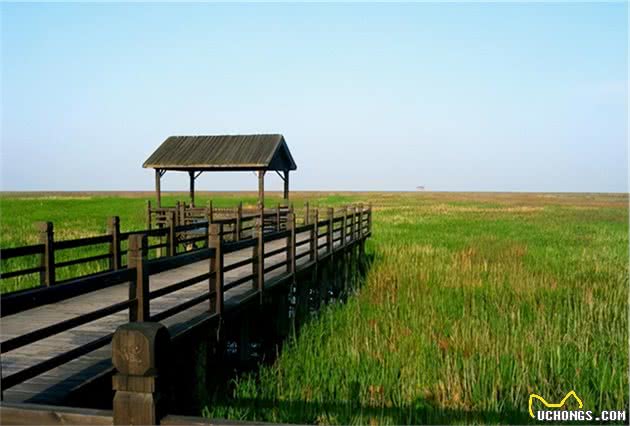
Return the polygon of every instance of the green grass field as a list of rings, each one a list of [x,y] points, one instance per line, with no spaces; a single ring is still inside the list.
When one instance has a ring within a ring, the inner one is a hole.
[[[628,388],[628,195],[389,193],[332,195],[301,193],[295,195],[296,206],[307,199],[321,206],[337,206],[354,201],[373,202],[373,236],[366,249],[375,256],[362,289],[345,304],[330,305],[291,342],[272,366],[262,367],[259,372],[236,379],[231,396],[212,399],[203,415],[280,422],[332,424],[474,423],[522,423],[530,421],[527,411],[529,393],[536,393],[555,403],[572,389],[584,401],[584,410],[627,410]],[[7,195],[0,199],[2,247],[37,242],[31,223],[38,220],[54,220],[60,239],[104,233],[107,216],[120,214],[123,230],[144,228],[144,199],[127,194],[83,198],[31,196],[25,199]],[[234,205],[240,195],[215,197],[215,205]],[[254,203],[252,193],[245,200]]]
[[[374,237],[367,248],[376,256],[363,289],[345,305],[331,307],[307,327],[272,366],[235,381],[232,399],[211,401],[205,416],[280,422],[335,424],[385,424],[475,422],[522,423],[530,421],[527,411],[529,393],[534,392],[555,403],[574,389],[589,410],[624,409],[628,400],[628,209],[626,196],[587,195],[445,194],[380,194],[369,197],[374,204]]]

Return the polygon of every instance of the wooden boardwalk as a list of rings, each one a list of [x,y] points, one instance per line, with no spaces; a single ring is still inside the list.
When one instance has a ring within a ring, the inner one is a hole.
[[[3,392],[3,401],[8,402],[22,402],[42,404],[61,404],[66,397],[87,383],[112,371],[111,354],[111,344],[102,347],[8,389]],[[124,301],[129,298],[129,283],[123,283],[50,304],[41,306],[1,318],[0,331],[3,341],[15,337]],[[127,309],[2,354],[1,362],[2,376],[5,377],[72,349],[96,340],[114,332],[119,325],[129,322],[129,314]],[[207,259],[149,276],[150,292],[207,272],[209,263]],[[198,283],[154,299],[149,303],[152,316],[208,291],[208,279]],[[178,327],[213,315],[209,302],[206,300],[162,321],[172,333],[177,333]],[[254,277],[224,292],[224,314],[258,296]],[[224,287],[252,273],[253,263],[227,271],[224,276]],[[225,254],[224,263],[226,267],[252,257],[252,247]],[[265,288],[270,288],[287,275],[287,267],[280,267],[264,275]],[[296,255],[309,251],[309,245],[299,243],[311,237],[311,232],[307,231],[296,234]],[[264,259],[265,268],[287,260],[286,250]],[[276,240],[264,243],[264,252],[280,251],[281,247],[286,247],[286,240]],[[317,250],[322,258],[328,253],[325,236],[318,236]],[[306,268],[311,261],[308,256],[297,257],[296,269]],[[336,249],[342,245],[341,231],[335,231],[332,245]],[[343,235],[348,240],[351,235]]]

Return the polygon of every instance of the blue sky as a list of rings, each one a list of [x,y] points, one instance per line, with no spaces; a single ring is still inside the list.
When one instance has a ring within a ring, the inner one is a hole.
[[[583,3],[373,4],[2,4],[2,105],[1,190],[151,190],[154,175],[140,165],[169,134],[283,133],[298,165],[291,187],[304,190],[412,190],[419,184],[431,190],[470,191],[574,191],[627,192],[627,7],[626,3],[588,4]],[[247,173],[202,175],[197,186],[201,190],[256,189],[255,177]],[[166,174],[163,188],[186,190],[186,175]],[[268,178],[270,188],[281,188],[279,178]]]

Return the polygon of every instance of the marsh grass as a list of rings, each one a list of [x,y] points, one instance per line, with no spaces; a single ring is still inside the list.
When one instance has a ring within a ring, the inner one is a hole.
[[[362,290],[345,304],[326,308],[317,320],[307,324],[300,336],[289,344],[274,365],[235,379],[231,398],[215,397],[204,411],[205,416],[278,422],[333,424],[474,423],[528,423],[527,405],[529,394],[535,392],[554,402],[574,389],[589,410],[628,409],[628,200],[623,196],[555,196],[479,195],[478,203],[467,194],[460,203],[452,193],[374,198],[374,235],[367,248],[376,257]]]

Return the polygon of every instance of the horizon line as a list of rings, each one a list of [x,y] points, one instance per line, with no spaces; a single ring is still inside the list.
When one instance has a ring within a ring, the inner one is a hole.
[[[290,191],[290,193],[320,193],[322,192],[333,193],[415,193],[419,194],[426,193],[480,193],[503,194],[519,193],[520,194],[603,194],[630,195],[630,192],[608,191],[543,191],[521,190],[403,190],[351,190],[341,189],[329,190],[325,189],[307,190],[297,190]],[[9,194],[25,194],[68,193],[104,194],[125,193],[155,193],[155,190],[0,190],[0,195]],[[215,193],[250,193],[257,194],[257,190],[196,190],[194,194]],[[162,194],[188,194],[187,190],[161,190]],[[266,194],[282,193],[282,190],[265,190]]]

